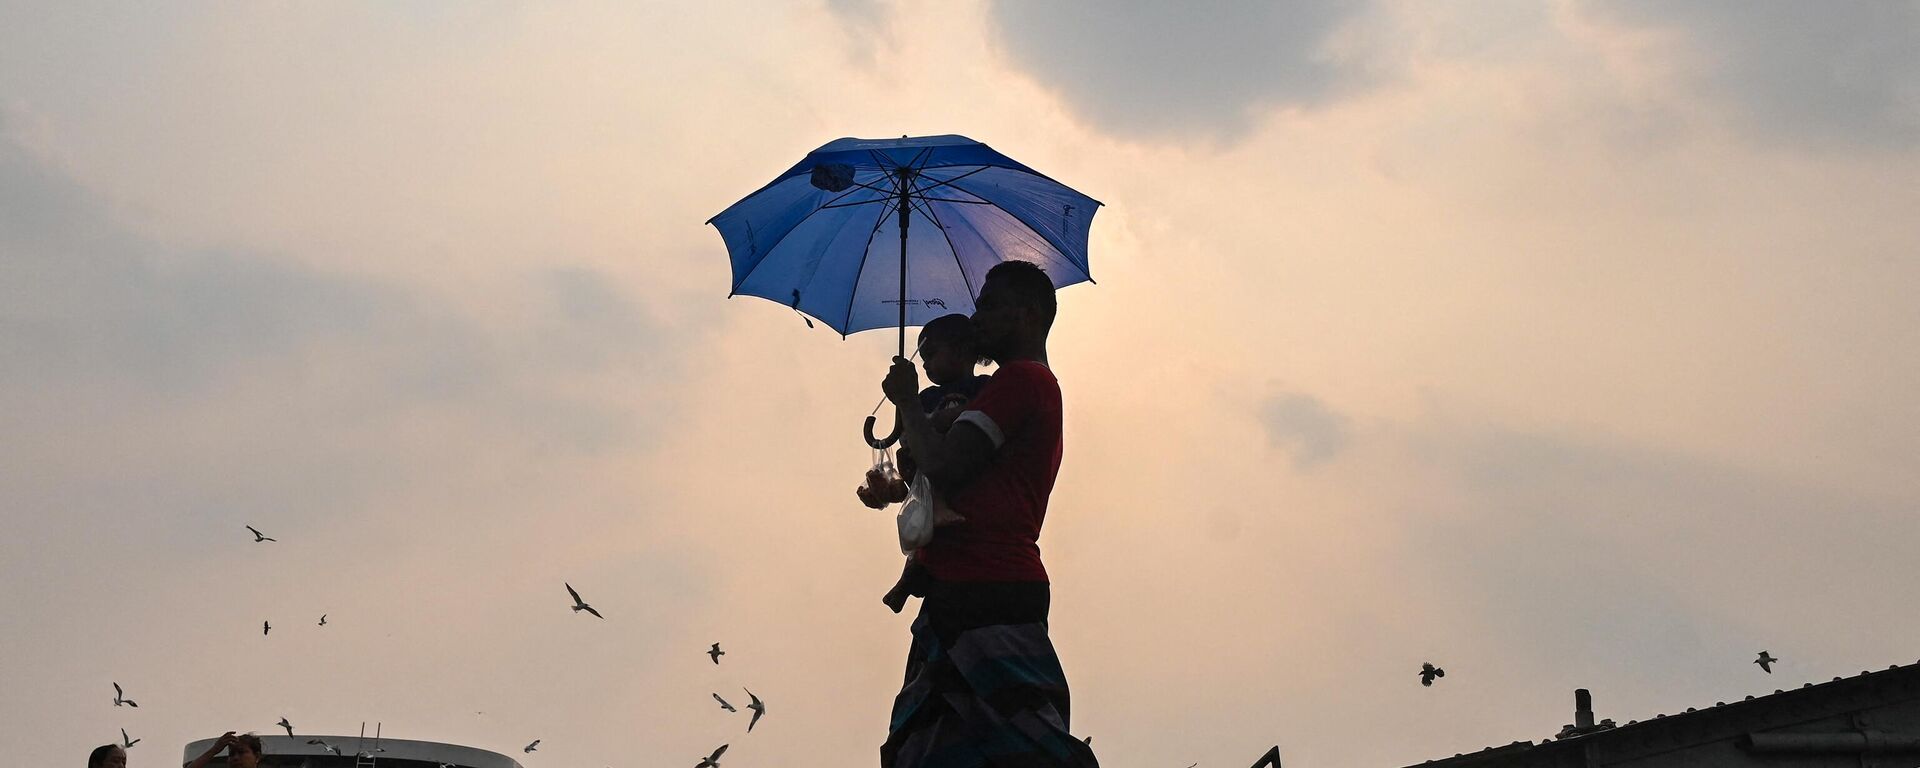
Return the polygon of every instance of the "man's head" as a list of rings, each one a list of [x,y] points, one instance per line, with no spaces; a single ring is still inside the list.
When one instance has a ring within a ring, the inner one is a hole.
[[[231,768],[257,768],[262,752],[262,743],[260,737],[252,733],[246,733],[236,737],[236,742],[228,748],[227,765]]]
[[[93,750],[88,759],[88,768],[126,768],[126,753],[120,745],[114,744],[105,744]]]
[[[1055,289],[1051,280],[1038,265],[1025,261],[1007,261],[990,268],[983,282],[973,317],[979,355],[1001,363],[1015,350],[1043,348],[1057,309]]]
[[[937,318],[927,323],[919,333],[919,347],[923,369],[929,382],[935,385],[952,384],[972,374],[979,359],[972,320],[964,314],[954,313]]]

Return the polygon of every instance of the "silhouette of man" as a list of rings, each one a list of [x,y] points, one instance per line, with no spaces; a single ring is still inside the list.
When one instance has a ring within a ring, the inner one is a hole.
[[[1048,365],[1047,338],[1057,309],[1052,281],[1036,264],[1013,260],[993,266],[982,283],[973,318],[980,355],[998,363],[998,370],[943,435],[934,431],[920,405],[918,374],[911,362],[897,356],[881,387],[896,409],[902,441],[964,522],[944,527],[916,556],[932,576],[912,630],[904,685],[894,701],[888,738],[881,748],[882,768],[915,768],[937,760],[942,766],[1047,765],[1087,768],[1098,766],[1090,746],[1070,735],[1068,685],[1046,630],[1051,591],[1037,543],[1063,453],[1061,391]]]

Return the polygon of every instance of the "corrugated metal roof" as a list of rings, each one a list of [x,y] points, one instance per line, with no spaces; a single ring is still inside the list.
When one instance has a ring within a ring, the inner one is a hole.
[[[1521,765],[1549,761],[1569,749],[1591,749],[1596,763],[1612,763],[1655,752],[1674,749],[1875,706],[1920,699],[1920,662],[1875,672],[1865,671],[1854,677],[1837,677],[1823,684],[1806,683],[1801,687],[1734,702],[1717,702],[1709,709],[1690,708],[1670,716],[1661,712],[1646,720],[1631,720],[1614,728],[1534,744],[1527,740],[1421,763],[1408,768],[1461,768],[1478,765]]]

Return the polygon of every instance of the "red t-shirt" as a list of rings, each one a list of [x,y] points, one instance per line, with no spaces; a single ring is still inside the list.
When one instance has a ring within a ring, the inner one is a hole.
[[[937,529],[931,542],[915,556],[937,580],[955,582],[1048,581],[1037,543],[1062,456],[1062,402],[1058,381],[1044,364],[1033,361],[1014,361],[1000,367],[957,420],[972,423],[988,435],[997,450],[987,466],[972,482],[947,497],[948,505],[967,521]]]

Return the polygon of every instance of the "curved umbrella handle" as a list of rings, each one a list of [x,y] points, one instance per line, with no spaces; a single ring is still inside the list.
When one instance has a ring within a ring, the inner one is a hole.
[[[892,429],[886,436],[879,438],[874,437],[874,428],[877,422],[876,416],[865,417],[863,428],[863,435],[866,442],[874,449],[884,449],[894,444],[899,439],[902,429],[901,423],[897,420]]]

